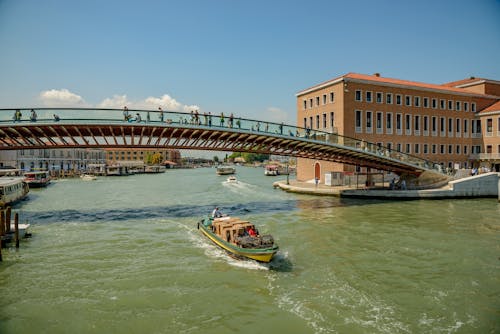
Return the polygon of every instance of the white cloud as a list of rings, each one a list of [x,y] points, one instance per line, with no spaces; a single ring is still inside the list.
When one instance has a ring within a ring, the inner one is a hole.
[[[50,89],[52,90],[42,91],[39,96],[39,97],[43,104],[49,107],[79,107],[86,106],[87,104],[82,97],[76,94],[71,92],[67,89],[59,89],[61,90],[54,89]]]
[[[97,105],[98,108],[118,108],[118,109],[131,105],[131,104],[130,100],[129,102],[126,95],[115,95],[111,98],[107,98]]]
[[[287,113],[279,108],[275,107],[268,107],[267,109],[267,113],[265,118],[272,122],[279,123],[283,122],[287,124],[288,118],[288,117]]]

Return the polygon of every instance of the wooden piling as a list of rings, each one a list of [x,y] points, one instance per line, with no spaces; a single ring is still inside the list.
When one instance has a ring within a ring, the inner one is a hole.
[[[19,225],[18,227],[19,220],[19,216],[17,212],[16,212],[14,217],[15,231],[15,238],[16,248],[19,248]]]
[[[0,236],[4,236],[6,234],[5,227],[5,210],[0,210]]]
[[[6,208],[5,221],[6,226],[5,230],[7,234],[8,233],[11,231],[11,208],[10,206]]]

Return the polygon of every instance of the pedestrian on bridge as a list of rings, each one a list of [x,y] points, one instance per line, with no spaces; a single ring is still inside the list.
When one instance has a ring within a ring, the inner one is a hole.
[[[17,109],[14,114],[13,119],[14,122],[20,122],[22,117],[22,114],[20,110],[18,109]]]
[[[32,122],[36,122],[37,120],[37,115],[34,109],[31,109],[31,114],[30,119]]]
[[[130,117],[129,113],[128,108],[127,106],[124,106],[123,114],[125,122],[126,121],[128,121]]]
[[[223,112],[221,112],[220,117],[220,126],[223,127],[224,127],[224,124],[225,120]]]
[[[164,120],[164,115],[161,107],[158,108],[158,109],[160,113],[159,116],[160,122],[163,122]]]
[[[212,116],[210,111],[208,114],[208,124],[210,128],[212,125]]]

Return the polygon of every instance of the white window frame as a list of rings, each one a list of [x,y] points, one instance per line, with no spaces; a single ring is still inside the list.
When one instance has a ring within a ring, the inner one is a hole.
[[[412,96],[410,95],[405,95],[405,106],[412,106]]]
[[[419,96],[414,96],[414,106],[417,107],[421,107],[421,97]]]
[[[414,134],[415,136],[419,136],[421,132],[421,116],[419,115],[414,115],[413,118]],[[417,128],[418,126],[418,130]]]
[[[464,112],[468,112],[469,110],[468,105],[470,104],[467,102],[463,102],[463,106]]]
[[[423,135],[425,136],[429,136],[430,123],[429,120],[430,119],[428,115],[424,115],[423,118],[422,123],[423,121],[422,127]],[[427,128],[427,130],[424,129]]]
[[[464,138],[468,138],[469,137],[470,125],[468,121],[468,119],[464,119],[463,122],[462,130],[463,132],[463,136]]]
[[[454,101],[452,100],[448,100],[448,110],[452,110],[450,111],[454,110]]]
[[[432,98],[431,103],[432,110],[433,109],[438,109],[439,104],[438,103],[438,99],[434,98]]]
[[[425,108],[429,108],[430,104],[429,106],[429,98],[427,97],[423,97],[423,107]]]
[[[360,110],[355,110],[355,132],[358,133],[362,133],[363,123],[363,112]],[[358,124],[358,114],[359,116],[359,127]]]
[[[444,99],[440,99],[439,102],[439,109],[444,110],[446,110],[446,100]]]
[[[434,137],[436,137],[439,132],[439,126],[438,117],[436,116],[431,116],[431,120],[430,125],[431,135]],[[435,131],[433,128],[434,124],[435,126]]]
[[[355,93],[355,101],[360,102],[364,101],[363,100],[363,91],[361,90],[356,90]],[[358,97],[358,93],[359,95],[359,100]]]
[[[335,100],[335,96],[334,92],[330,92],[330,103],[333,103]]]
[[[323,94],[323,104],[324,106],[327,102],[327,95],[325,94]]]
[[[471,102],[471,112],[474,112],[475,114],[476,110],[476,103],[475,102]]]
[[[386,104],[393,104],[393,94],[391,93],[386,93]]]
[[[366,91],[365,98],[365,102],[370,103],[374,102],[373,101],[373,92],[371,91]]]
[[[376,92],[375,95],[375,102],[381,104],[382,104],[384,100],[383,93],[381,92]],[[380,95],[380,101],[378,98]]]
[[[451,117],[447,119],[447,126],[448,136],[449,138],[453,138],[454,136],[453,127],[454,129],[454,118],[451,118]],[[451,124],[451,129],[450,127]]]
[[[423,145],[423,152],[421,153],[425,154],[429,154],[429,144],[425,143]]]
[[[402,135],[403,131],[403,114],[401,113],[396,113],[395,125],[396,130],[396,134],[398,135]],[[398,127],[398,118],[399,120],[399,130]]]
[[[303,110],[307,110],[307,100],[303,100],[304,103],[303,106],[304,107]]]
[[[461,101],[455,101],[455,110],[457,111],[461,111]]]
[[[418,143],[414,143],[414,148],[413,150],[415,154],[420,154],[420,144]]]
[[[442,137],[446,137],[446,117],[441,117],[443,116],[439,117],[439,128],[440,136]]]
[[[395,104],[397,105],[401,105],[403,104],[403,100],[402,98],[404,97],[400,94],[396,94],[396,100]],[[399,103],[398,101],[399,99]]]
[[[411,114],[405,114],[404,121],[405,125],[404,127],[405,131],[405,135],[410,136],[412,135],[412,118],[413,118]]]
[[[375,119],[376,129],[376,133],[379,134],[383,134],[383,130],[384,120],[383,113],[377,110]],[[380,128],[379,125],[379,115],[380,117]]]
[[[460,138],[461,136],[461,126],[462,122],[460,118],[456,118],[455,121],[455,133],[457,138]]]
[[[387,112],[386,115],[386,121],[385,119],[386,127],[386,134],[392,135],[393,134],[394,122],[393,113],[391,112]]]
[[[365,125],[366,133],[370,133],[369,134],[373,133],[373,111],[368,110],[366,111],[365,120]],[[368,121],[370,121],[370,125],[369,127]]]

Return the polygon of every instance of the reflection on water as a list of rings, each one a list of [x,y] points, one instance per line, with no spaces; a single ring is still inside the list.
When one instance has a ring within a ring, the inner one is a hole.
[[[15,208],[21,212],[21,220],[32,223],[34,237],[22,243],[20,251],[4,250],[4,261],[0,266],[0,283],[2,287],[0,333],[128,332],[133,333],[253,333],[257,332],[318,333],[479,333],[500,331],[497,313],[500,266],[498,255],[500,240],[500,206],[495,199],[394,202],[307,196],[287,193],[271,188],[276,178],[264,177],[262,169],[238,167],[238,184],[228,184],[211,169],[170,170],[160,175],[139,175],[123,178],[101,178],[94,182],[67,180],[57,182],[47,189],[31,191],[30,199]],[[257,224],[261,233],[272,233],[281,250],[269,264],[234,259],[203,236],[196,228],[196,222],[215,207],[220,205],[225,213],[246,218]]]

